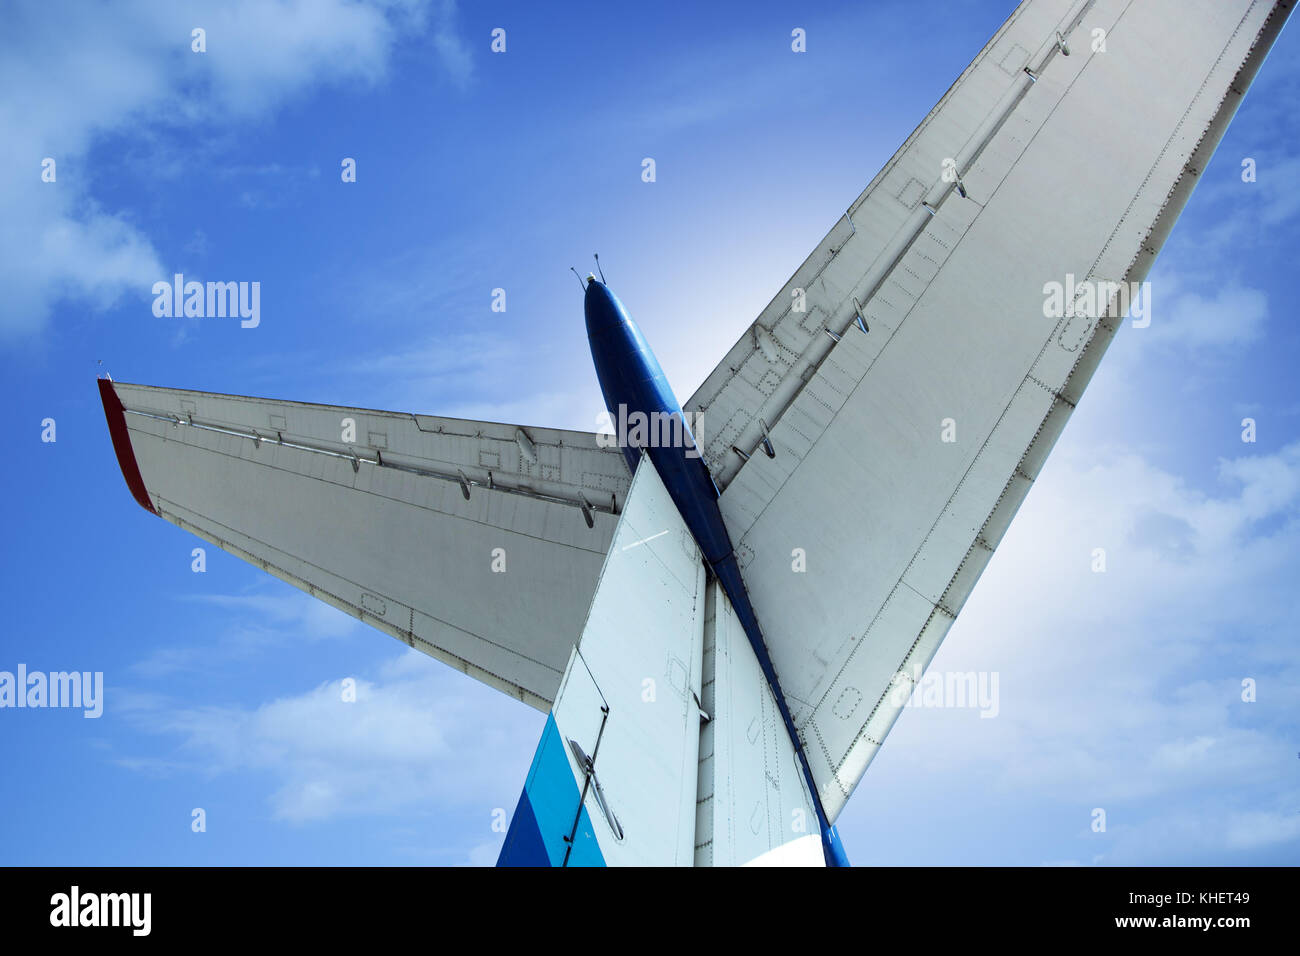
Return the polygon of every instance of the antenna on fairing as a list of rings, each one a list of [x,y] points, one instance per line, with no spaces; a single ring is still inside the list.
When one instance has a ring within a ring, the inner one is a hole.
[[[600,272],[600,276],[602,283],[607,284],[599,263],[599,258],[598,254],[594,254],[598,272]]]
[[[586,283],[583,281],[581,276],[577,273],[576,268],[572,267],[571,266],[571,270],[579,280],[581,288],[585,291],[586,287]]]

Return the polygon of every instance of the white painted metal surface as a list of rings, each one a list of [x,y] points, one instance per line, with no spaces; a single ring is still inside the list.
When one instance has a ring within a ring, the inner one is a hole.
[[[700,866],[769,865],[825,865],[818,825],[791,741],[752,648],[722,588],[714,580],[709,582],[704,641],[704,680],[701,698],[704,711],[712,718],[701,729],[695,860]],[[799,848],[782,850],[797,842]]]
[[[524,428],[508,425],[149,387],[116,383],[134,451],[150,499],[161,516],[411,645],[541,710],[549,708],[587,609],[630,481],[621,452],[597,446],[594,435],[543,428]]]
[[[606,862],[611,865],[693,865],[695,858],[695,806],[701,718],[699,706],[705,610],[705,569],[697,547],[655,469],[643,462],[635,477],[601,574],[580,642],[571,659],[553,709],[561,737],[576,739],[587,755],[595,755],[595,769],[606,799],[624,834],[619,840],[591,788],[585,804]],[[584,777],[571,751],[569,758],[580,792]],[[602,721],[602,706],[608,708],[608,718]]]
[[[723,491],[722,505],[749,590],[830,816],[837,816],[900,711],[889,691],[896,673],[927,665],[1012,518],[1122,320],[1111,316],[1044,317],[1045,282],[1143,279],[1291,6],[1253,0],[1027,0],[1012,16],[689,401],[705,455]],[[777,457],[736,455],[758,447],[765,420]],[[795,548],[806,552],[806,573],[791,570]],[[798,289],[806,294],[806,311],[797,311]]]
[[[814,834],[799,838],[776,847],[742,865],[753,867],[825,867],[821,838]]]

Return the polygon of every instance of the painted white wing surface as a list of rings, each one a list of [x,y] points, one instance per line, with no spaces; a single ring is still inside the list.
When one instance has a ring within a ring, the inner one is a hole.
[[[929,662],[1030,487],[1123,318],[1115,284],[1143,280],[1292,6],[1263,0],[1029,0],[1020,6],[685,405],[722,494],[721,506],[780,680],[800,729],[826,810],[834,820],[892,725],[918,672]],[[1064,302],[1051,316],[1050,284],[1059,284]],[[804,549],[806,572],[791,571],[796,549]]]
[[[589,604],[631,479],[623,456],[586,433],[123,384],[101,380],[100,389],[120,465],[136,500],[157,515],[466,673],[543,711],[549,708]]]

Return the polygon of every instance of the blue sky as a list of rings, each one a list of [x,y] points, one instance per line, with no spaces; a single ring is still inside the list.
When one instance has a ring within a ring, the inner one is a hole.
[[[585,272],[594,250],[685,399],[1014,8],[1009,1],[645,5],[403,2],[245,3],[10,4],[0,60],[0,388],[11,411],[4,576],[9,605],[0,669],[104,671],[105,715],[92,721],[71,710],[0,710],[0,862],[33,864],[488,863],[497,855],[493,810],[512,811],[545,718],[211,548],[205,574],[190,572],[192,538],[133,504],[114,459],[92,379],[105,370],[122,381],[588,429],[601,407],[570,264]],[[931,667],[1000,673],[999,718],[959,709],[906,710],[839,822],[854,863],[1268,864],[1300,862],[1300,669],[1296,652],[1300,438],[1292,253],[1300,236],[1300,47],[1291,28],[1278,42],[1152,273],[1152,327],[1121,330],[1058,447]],[[150,287],[177,272],[196,279],[261,281],[261,324],[154,317]],[[358,705],[339,706],[339,681],[360,681]],[[790,53],[793,27],[807,29],[808,53]],[[356,158],[357,183],[340,182],[342,158]],[[189,49],[194,26],[207,30],[207,53]],[[506,53],[489,52],[494,27],[507,30]],[[1257,182],[1241,182],[1242,158],[1257,160]],[[57,181],[40,181],[42,158],[56,158]],[[1095,547],[1107,549],[1107,573],[1089,569]],[[507,289],[507,312],[489,310],[495,287]],[[42,419],[56,419],[57,442],[40,441]],[[645,156],[657,160],[657,182],[640,181]],[[1241,441],[1244,417],[1257,420],[1257,442]],[[206,811],[207,832],[191,832],[193,808]],[[1256,681],[1257,701],[1241,701],[1242,679]],[[1107,831],[1092,831],[1093,809],[1106,809]]]

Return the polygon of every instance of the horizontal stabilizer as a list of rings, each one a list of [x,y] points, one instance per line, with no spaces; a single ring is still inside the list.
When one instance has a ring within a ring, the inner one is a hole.
[[[138,503],[174,524],[539,710],[549,707],[588,605],[631,477],[620,451],[599,446],[593,434],[407,414],[124,384],[102,379],[98,386],[123,477]]]

